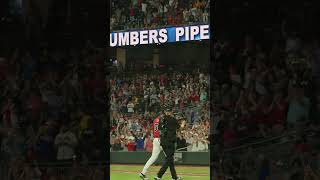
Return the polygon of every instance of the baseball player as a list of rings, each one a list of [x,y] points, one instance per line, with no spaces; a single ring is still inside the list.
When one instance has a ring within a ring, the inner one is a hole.
[[[157,159],[162,149],[160,145],[160,132],[159,127],[161,115],[159,115],[154,119],[152,128],[154,140],[153,138],[153,145],[152,154],[151,156],[145,165],[142,171],[139,176],[143,180],[148,180],[147,176],[146,175],[148,169]]]
[[[165,108],[165,115],[163,118],[164,125],[161,130],[161,146],[163,149],[165,156],[165,160],[161,168],[154,179],[155,180],[161,180],[161,179],[168,167],[170,167],[170,169],[171,175],[173,180],[181,180],[182,178],[177,176],[174,164],[174,160],[175,144],[177,138],[176,133],[177,130],[184,127],[184,124],[179,125],[178,121],[177,120],[174,116],[172,112],[172,106],[168,105]]]

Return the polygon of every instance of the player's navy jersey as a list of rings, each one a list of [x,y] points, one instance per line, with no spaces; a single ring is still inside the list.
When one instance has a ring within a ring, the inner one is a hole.
[[[160,134],[159,127],[160,116],[159,116],[155,118],[153,122],[153,134],[154,138],[160,138]]]

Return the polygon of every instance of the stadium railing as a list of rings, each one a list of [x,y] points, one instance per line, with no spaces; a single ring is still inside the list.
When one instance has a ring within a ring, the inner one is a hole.
[[[96,180],[95,178],[95,174],[98,173],[103,176],[107,168],[107,162],[97,161],[90,161],[92,162],[82,163],[76,163],[78,164],[73,163],[69,163],[63,162],[64,163],[54,162],[42,163],[36,164],[32,164],[33,167],[37,166],[41,169],[48,169],[56,175],[60,176],[63,175],[69,177],[81,177],[86,179],[87,180]]]
[[[252,147],[252,149],[257,150],[264,148],[269,145],[282,144],[295,141],[293,140],[295,139],[289,138],[296,135],[297,133],[296,129],[286,133],[278,136],[270,137],[259,140],[258,141],[249,143],[234,147],[226,149],[224,152],[229,153],[233,153],[238,151],[242,151],[248,148],[248,147]],[[311,128],[305,128],[303,131],[312,136],[311,132]]]
[[[299,158],[304,161],[308,161],[312,169],[316,168],[315,164],[311,162],[313,157],[306,154],[299,155],[299,156],[292,151],[292,146],[296,140],[297,131],[293,130],[285,134],[278,136],[263,139],[253,143],[250,143],[232,148],[227,149],[220,155],[219,160],[226,159],[233,159],[242,160],[238,157],[242,157],[247,151],[248,146],[253,148],[253,154],[258,155],[262,155],[268,158],[274,166],[273,170],[273,174],[281,175],[284,172],[288,172],[292,171],[292,163],[294,159]],[[318,149],[317,145],[319,144],[317,140],[317,133],[310,128],[305,128],[304,131],[306,136],[309,137],[311,142],[315,142],[317,144],[313,144],[313,148]],[[222,167],[225,161],[220,161],[219,164],[217,160],[216,163],[219,167]]]
[[[151,155],[151,152],[139,151],[127,152],[129,151],[111,151],[110,154],[110,163],[113,164],[143,164],[147,162]],[[174,156],[176,164],[187,165],[209,165],[210,163],[210,152],[208,151],[196,152],[176,151]],[[165,157],[166,156],[162,153],[161,152],[158,158],[155,163],[156,164],[160,164],[164,161]]]

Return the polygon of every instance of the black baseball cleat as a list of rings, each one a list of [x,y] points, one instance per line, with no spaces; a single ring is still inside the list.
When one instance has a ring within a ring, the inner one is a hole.
[[[161,180],[161,178],[157,177],[155,177],[154,180]]]
[[[146,175],[145,175],[141,173],[140,172],[139,177],[143,180],[149,180]]]

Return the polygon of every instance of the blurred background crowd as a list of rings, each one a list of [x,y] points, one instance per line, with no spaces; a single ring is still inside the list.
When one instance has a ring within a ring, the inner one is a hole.
[[[156,28],[166,26],[173,26],[193,24],[209,23],[210,4],[210,0],[159,0],[161,1],[153,0],[121,0],[117,1],[111,1],[110,26],[111,31],[119,30],[123,30],[143,28]]]
[[[67,49],[44,47],[39,51],[24,49],[9,50],[0,55],[0,107],[1,111],[0,122],[0,141],[1,179],[24,180],[39,179],[43,180],[72,179],[102,179],[104,166],[100,165],[100,169],[91,164],[95,162],[101,162],[101,157],[106,157],[103,146],[106,133],[104,131],[106,115],[105,107],[106,103],[104,63],[105,49],[97,49],[89,40],[81,49],[73,48]]]
[[[107,133],[103,131],[103,123],[106,118],[105,108],[106,102],[101,100],[106,99],[104,59],[106,55],[105,49],[100,49],[96,47],[105,47],[105,41],[102,37],[105,32],[106,1],[89,1],[80,0],[74,1],[70,0],[64,1],[38,0],[1,0],[0,5],[0,137],[0,179],[7,180],[29,180],[33,179],[46,180],[75,179],[103,179],[106,165],[98,162],[107,157],[103,150]]]
[[[225,147],[235,146],[239,143],[237,139],[239,139],[251,136],[258,138],[283,134],[287,130],[301,130],[311,124],[315,124],[317,120],[312,117],[317,112],[317,108],[316,104],[318,96],[316,90],[319,72],[319,47],[317,42],[302,42],[296,37],[291,37],[283,44],[277,40],[269,50],[264,50],[258,42],[254,42],[250,37],[247,36],[244,47],[236,48],[227,42],[218,42],[215,44],[217,67],[220,71],[215,71],[214,75],[221,73],[216,80],[214,91],[216,109],[222,109],[223,113],[219,113],[215,117],[214,125],[216,124],[215,133],[221,136]],[[232,136],[235,132],[237,134],[236,139]]]
[[[319,117],[320,107],[319,102],[320,98],[319,89],[320,55],[319,40],[316,33],[318,27],[310,28],[316,13],[310,0],[300,5],[292,3],[290,6],[280,3],[275,7],[266,7],[264,3],[259,4],[247,1],[227,8],[231,15],[224,18],[217,17],[216,33],[217,37],[213,45],[214,57],[211,93],[212,98],[213,134],[213,148],[215,156],[212,170],[216,179],[286,179],[290,180],[299,179],[319,179],[320,172],[319,133]],[[223,11],[223,3],[218,3],[216,13]],[[222,26],[223,21],[229,21],[228,25]],[[235,27],[239,32],[233,32]]]
[[[209,77],[207,71],[196,70],[189,72],[183,72],[176,69],[167,71],[158,69],[154,69],[151,73],[143,72],[131,74],[122,73],[114,76],[110,79],[111,91],[111,129],[110,134],[111,150],[116,151],[152,151],[152,138],[153,140],[152,125],[153,121],[158,115],[163,114],[159,111],[164,103],[170,103],[175,107],[172,110],[179,121],[186,121],[187,126],[178,133],[177,148],[182,151],[208,151],[209,147],[209,96],[208,92],[209,88]]]
[[[237,148],[248,148],[259,149],[261,154],[267,153],[268,146],[280,146],[277,150],[282,150],[261,159],[269,162],[273,160],[281,164],[284,160],[290,166],[302,166],[311,164],[315,167],[319,168],[318,159],[320,157],[318,146],[320,142],[316,140],[315,136],[318,136],[319,128],[319,124],[318,120],[320,111],[319,107],[320,94],[316,91],[319,86],[319,74],[320,50],[317,41],[301,41],[298,36],[290,37],[284,41],[275,41],[274,45],[268,50],[262,48],[260,42],[247,37],[244,42],[244,46],[236,47],[230,42],[217,42],[215,46],[217,66],[217,71],[214,72],[216,78],[213,89],[213,120],[214,148],[231,149],[237,151]],[[291,162],[284,158],[278,156],[285,151],[289,151],[293,158]],[[247,164],[239,166],[239,171],[245,170]],[[247,172],[237,172],[242,175]],[[250,158],[255,157],[252,152]],[[285,147],[290,149],[281,149]]]
[[[164,101],[171,101],[176,106],[175,111],[178,118],[186,121],[189,125],[179,133],[178,147],[187,147],[187,151],[206,151],[211,144],[213,148],[212,172],[216,179],[299,179],[318,179],[320,163],[319,147],[319,75],[320,71],[319,28],[317,18],[320,12],[311,0],[296,3],[283,1],[275,3],[268,1],[237,1],[225,0],[216,2],[214,8],[215,43],[211,46],[214,60],[212,71],[210,96],[212,101],[209,107],[208,73],[199,71],[182,73],[178,70],[169,72],[157,72],[157,75],[136,73],[127,77],[116,74],[110,80],[111,100],[111,151],[151,151],[150,141],[151,137],[150,124],[158,112],[157,107]],[[5,179],[39,179],[43,180],[74,179],[102,179],[103,170],[89,164],[101,157],[106,157],[101,150],[104,144],[102,119],[106,118],[104,82],[104,50],[95,48],[89,41],[83,46],[83,40],[92,35],[104,47],[105,21],[105,6],[99,1],[53,1],[45,0],[16,1],[2,0],[0,4],[0,40],[1,44],[0,55],[0,141],[1,145],[0,162],[0,178]],[[126,30],[132,28],[142,28],[199,23],[208,23],[209,15],[209,1],[201,0],[125,1],[121,0],[111,2],[111,30]],[[208,134],[202,130],[208,128],[208,108],[212,109],[213,125],[213,141],[209,143],[207,139]],[[23,48],[4,50],[10,47],[23,46],[26,41],[36,51]],[[57,48],[48,48],[45,44],[55,44]],[[75,44],[80,47],[74,48],[61,48]],[[44,164],[49,161],[62,164]]]

